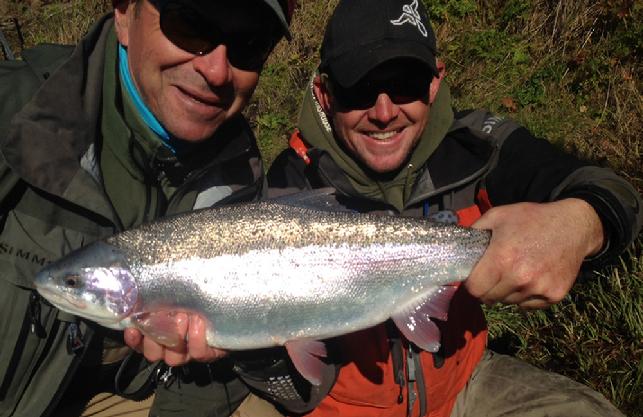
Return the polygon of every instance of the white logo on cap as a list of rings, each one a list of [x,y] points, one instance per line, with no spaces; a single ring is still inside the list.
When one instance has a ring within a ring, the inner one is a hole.
[[[418,0],[414,0],[410,5],[404,5],[402,9],[403,13],[399,18],[395,20],[391,20],[391,23],[397,26],[400,26],[406,23],[409,23],[417,27],[421,34],[426,38],[429,35],[425,26],[422,22],[418,10]]]

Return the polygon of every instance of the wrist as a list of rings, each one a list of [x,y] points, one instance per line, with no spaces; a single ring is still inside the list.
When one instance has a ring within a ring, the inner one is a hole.
[[[591,257],[601,252],[606,242],[605,233],[602,221],[593,206],[581,198],[568,198],[561,201],[572,207],[575,220],[579,227],[583,232],[582,241],[586,243],[584,253],[585,258]]]

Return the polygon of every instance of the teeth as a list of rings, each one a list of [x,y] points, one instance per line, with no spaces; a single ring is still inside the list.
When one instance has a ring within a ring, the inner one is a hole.
[[[388,132],[372,132],[367,135],[371,137],[380,140],[385,140],[390,138],[394,136],[399,132],[396,131],[392,131]]]
[[[191,96],[192,100],[198,103],[202,104],[206,104],[206,105],[210,103],[208,103],[195,96]]]

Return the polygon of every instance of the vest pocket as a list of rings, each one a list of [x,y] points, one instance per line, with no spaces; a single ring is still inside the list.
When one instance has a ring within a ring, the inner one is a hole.
[[[56,395],[76,355],[67,354],[64,340],[66,333],[66,326],[57,319],[57,310],[44,303],[38,298],[33,297],[34,291],[18,287],[0,278],[0,315],[3,319],[0,328],[0,397],[0,416],[40,416],[45,412]]]

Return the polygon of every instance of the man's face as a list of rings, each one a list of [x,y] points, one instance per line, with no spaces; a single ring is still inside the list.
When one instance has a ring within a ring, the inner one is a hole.
[[[276,20],[269,9],[259,12],[258,2],[248,5],[249,0],[213,3],[203,0],[203,10],[184,9],[182,3],[175,2],[176,9],[158,7],[146,0],[136,2],[123,0],[116,8],[115,14],[117,35],[120,43],[127,48],[132,78],[144,101],[163,126],[175,137],[189,141],[199,141],[209,138],[221,124],[238,114],[247,104],[257,84],[264,56],[259,59],[260,64],[246,65],[243,58],[235,59],[239,55],[244,56],[245,44],[236,40],[254,39],[258,33],[260,39],[274,39]],[[185,51],[185,44],[191,44],[190,35],[199,33],[201,38],[212,37],[212,46],[201,54]],[[166,12],[162,31],[160,15]]]
[[[430,105],[433,101],[439,87],[441,77],[432,79],[429,70],[417,63],[401,65],[399,61],[390,61],[377,67],[351,88],[343,89],[333,83],[318,79],[315,83],[315,93],[322,107],[331,120],[336,139],[340,141],[350,153],[374,172],[385,173],[397,170],[406,162],[419,140],[428,121]]]

